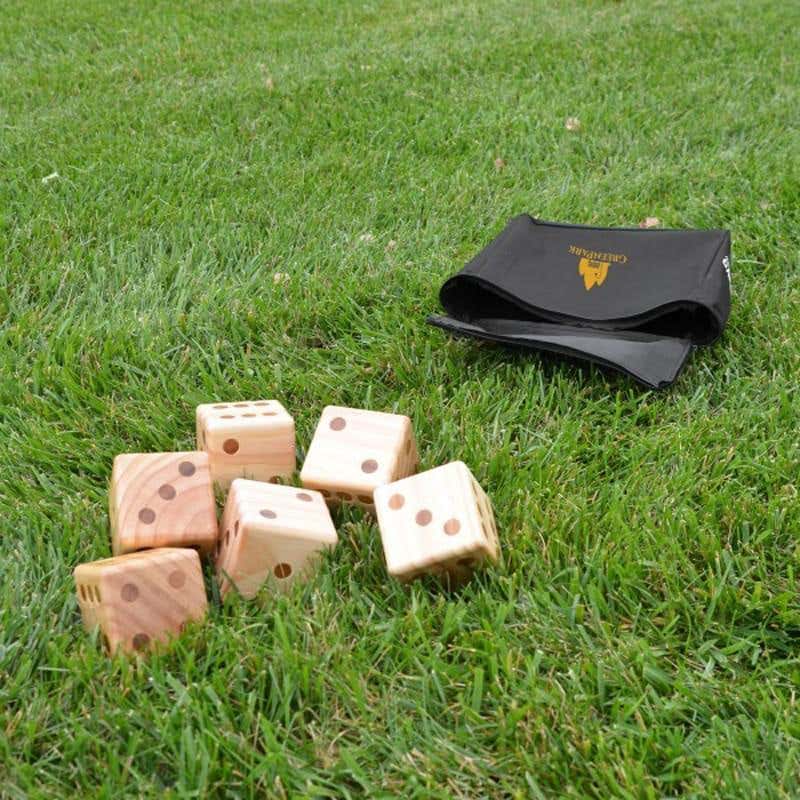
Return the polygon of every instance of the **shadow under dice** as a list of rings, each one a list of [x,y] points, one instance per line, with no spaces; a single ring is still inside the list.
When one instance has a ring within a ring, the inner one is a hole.
[[[424,574],[445,575],[459,582],[467,578],[474,568],[486,560],[496,561],[499,556],[499,544],[494,516],[490,501],[465,464],[461,462],[453,462],[381,487],[375,491],[376,509],[388,572],[401,581],[407,581]]]
[[[295,581],[309,575],[316,565],[322,551],[337,544],[338,538],[325,501],[319,492],[241,479],[233,481],[223,514],[216,562],[221,594],[225,596],[233,587],[245,598],[253,597],[267,580],[278,590],[285,590]]]
[[[302,486],[319,490],[329,502],[347,502],[373,509],[373,493],[377,487],[415,473],[418,460],[417,449],[410,418],[402,415],[332,406],[324,409],[305,460],[301,474]]]
[[[215,545],[217,534],[216,510],[207,454],[196,452],[124,454],[115,457],[112,474],[109,509],[112,535],[112,550],[115,555],[142,549],[170,546],[194,547],[204,554],[210,553]]]
[[[165,643],[180,633],[188,622],[202,620],[206,613],[207,603],[199,556],[193,549],[161,548],[101,560],[80,565],[74,571],[78,600],[85,627],[90,630],[99,625],[107,648],[112,654],[118,649],[128,652],[148,650],[160,643]]]
[[[244,477],[262,481],[272,481],[281,477],[291,477],[296,467],[295,438],[295,426],[293,418],[277,400],[259,400],[247,402],[204,404],[197,407],[196,416],[197,448],[209,454],[212,480],[226,490],[235,478]]]

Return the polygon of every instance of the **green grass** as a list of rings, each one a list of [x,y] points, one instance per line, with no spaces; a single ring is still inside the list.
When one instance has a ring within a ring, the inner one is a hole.
[[[786,2],[510,2],[127,2],[4,2],[0,21],[0,797],[381,797],[796,797],[800,792],[799,436],[800,6]],[[105,498],[112,457],[119,452],[193,447],[193,409],[200,401],[279,397],[296,416],[299,444],[306,447],[322,405],[334,403],[405,412],[415,421],[424,469],[458,457],[470,465],[496,506],[505,561],[455,593],[425,581],[406,588],[387,580],[377,529],[356,510],[336,516],[341,543],[313,580],[290,595],[212,606],[207,624],[191,631],[169,653],[141,662],[107,658],[81,627],[70,573],[77,563],[110,555]],[[437,306],[437,287],[523,210],[545,219],[625,226],[654,215],[669,227],[728,227],[733,235],[733,312],[722,341],[696,353],[675,389],[657,395],[597,369],[450,339],[422,322]],[[567,116],[580,118],[580,131],[565,130]]]

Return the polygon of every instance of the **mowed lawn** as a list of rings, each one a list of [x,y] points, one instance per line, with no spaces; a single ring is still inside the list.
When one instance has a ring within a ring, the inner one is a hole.
[[[0,797],[40,797],[796,797],[800,792],[800,390],[800,5],[779,0],[499,2],[126,2],[3,2],[0,26]],[[194,448],[194,406],[205,401],[278,397],[296,417],[299,448],[306,449],[322,406],[331,403],[406,413],[414,420],[424,469],[462,458],[489,493],[497,512],[504,561],[457,592],[425,580],[406,587],[387,579],[377,527],[358,510],[335,513],[341,543],[311,581],[285,596],[221,604],[209,569],[210,614],[169,652],[146,660],[109,659],[81,626],[71,574],[78,563],[108,556],[107,483],[115,453]],[[509,217],[526,211],[542,219],[629,227],[652,215],[669,227],[725,227],[733,232],[733,309],[723,340],[695,354],[675,388],[658,394],[596,368],[455,340],[424,324],[442,282],[497,234]]]

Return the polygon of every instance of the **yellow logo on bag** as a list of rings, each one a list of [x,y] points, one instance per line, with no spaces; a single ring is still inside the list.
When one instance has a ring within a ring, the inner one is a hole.
[[[599,252],[572,245],[568,248],[571,254],[579,256],[578,274],[583,277],[585,289],[589,291],[595,286],[600,286],[607,279],[609,268],[612,263],[625,263],[629,260],[625,254]]]
[[[580,259],[579,266],[579,274],[583,276],[585,288],[588,292],[594,285],[601,286],[607,276],[610,263],[601,261],[588,259],[584,257]]]

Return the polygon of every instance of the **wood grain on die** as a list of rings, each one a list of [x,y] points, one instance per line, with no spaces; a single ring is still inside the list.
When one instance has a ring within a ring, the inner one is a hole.
[[[226,403],[203,404],[196,408],[196,426],[197,448],[209,454],[213,481],[226,489],[236,477],[246,477],[261,481],[268,481],[293,475],[296,465],[295,426],[293,418],[278,400],[257,400]]]
[[[90,630],[99,625],[106,646],[112,654],[119,648],[127,652],[146,650],[179,634],[187,622],[200,620],[206,615],[207,603],[199,556],[195,550],[179,548],[161,548],[124,555],[80,565],[74,571],[78,601],[85,627]]]
[[[324,409],[305,460],[301,474],[301,482],[306,487],[317,489],[331,502],[346,502],[372,507],[374,490],[379,486],[414,473],[417,466],[417,448],[410,419],[403,415],[333,406]]]
[[[217,564],[222,596],[235,587],[245,598],[253,597],[268,579],[277,589],[285,590],[295,581],[307,575],[314,567],[322,550],[335,546],[338,538],[324,498],[318,492],[237,478],[232,484],[223,515]]]
[[[145,548],[176,546],[196,547],[204,554],[211,553],[216,540],[217,526],[215,503],[207,453],[191,452],[128,454],[118,455],[114,461],[111,481],[109,511],[112,535],[112,552],[122,554]]]
[[[463,462],[453,462],[378,488],[375,493],[376,509],[388,572],[401,580],[410,580],[422,574],[447,574],[460,578],[486,559],[496,561],[500,552],[493,512],[488,497]]]

